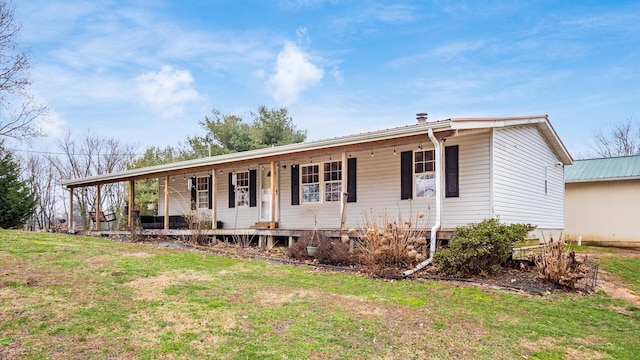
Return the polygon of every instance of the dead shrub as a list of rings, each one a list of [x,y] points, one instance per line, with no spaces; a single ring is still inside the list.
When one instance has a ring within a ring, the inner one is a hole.
[[[254,239],[255,235],[245,234],[233,234],[232,237],[232,241],[242,249],[244,249],[250,246]]]
[[[191,235],[186,238],[187,242],[199,245],[204,245],[209,242],[208,236],[204,234],[204,231],[212,228],[212,224],[210,218],[205,214],[198,211],[191,211],[183,216],[187,224],[188,230],[190,230]]]
[[[550,240],[549,244],[545,246],[543,252],[531,255],[531,259],[534,263],[539,273],[541,278],[554,283],[571,288],[576,288],[578,282],[586,278],[590,268],[586,263],[587,259],[586,255],[582,256],[577,256],[575,251],[566,252],[564,248],[565,244],[561,236],[558,241]]]
[[[319,263],[330,265],[343,266],[354,264],[354,257],[350,251],[348,243],[344,243],[338,240],[334,240],[325,238],[321,238],[316,254],[316,257]]]
[[[414,220],[410,219],[405,222],[401,216],[391,217],[386,214],[377,217],[374,213],[365,215],[364,225],[358,230],[359,236],[356,242],[356,253],[359,263],[366,266],[375,267],[385,266],[406,268],[414,266],[426,258],[426,247],[427,243],[426,236],[428,232],[426,226],[428,221],[423,219],[425,213],[419,212]]]
[[[311,242],[311,238],[308,236],[301,237],[288,248],[287,253],[288,257],[298,261],[302,261],[306,260],[310,258],[307,252],[307,246],[309,246]]]

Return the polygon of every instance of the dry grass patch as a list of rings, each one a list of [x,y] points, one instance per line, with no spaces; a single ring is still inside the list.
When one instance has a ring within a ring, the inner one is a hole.
[[[200,311],[196,317],[180,309],[162,307],[151,311],[147,311],[131,315],[131,320],[138,324],[132,332],[133,343],[136,347],[145,348],[155,348],[167,341],[169,337],[176,341],[182,338],[189,338],[188,346],[202,352],[212,349],[226,341],[226,337],[219,334],[235,329],[238,325],[235,316],[225,311],[212,310],[208,311]]]
[[[559,343],[559,340],[548,337],[544,337],[534,341],[527,339],[522,339],[519,343],[524,349],[523,358],[527,358],[530,356],[536,356],[536,358],[557,358],[561,353],[562,359],[572,360],[593,359],[600,359],[611,358],[608,356],[600,352],[586,348],[582,345],[572,347],[568,347]],[[573,339],[578,343],[588,345],[594,344],[588,339],[593,339],[596,343],[599,338],[592,336],[588,336],[587,338],[581,339]]]
[[[133,289],[135,293],[134,300],[142,300],[151,301],[165,298],[167,297],[162,291],[169,286],[179,284],[183,284],[187,282],[201,282],[205,283],[214,281],[216,277],[191,270],[176,270],[163,273],[158,276],[145,278],[139,278],[128,283],[126,285]]]

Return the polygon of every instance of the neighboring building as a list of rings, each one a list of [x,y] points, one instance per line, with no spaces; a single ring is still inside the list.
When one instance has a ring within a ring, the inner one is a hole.
[[[640,155],[631,156],[578,160],[573,165],[565,167],[566,215],[566,240],[576,242],[580,238],[583,244],[599,245],[640,247]]]
[[[415,218],[417,212],[425,212],[424,223],[431,228],[441,219],[438,230],[449,231],[460,225],[495,217],[506,223],[532,223],[547,236],[558,236],[564,229],[564,165],[572,164],[572,159],[550,123],[547,115],[526,117],[449,119],[311,142],[294,144],[198,159],[86,178],[65,180],[61,183],[71,191],[77,188],[127,181],[131,189],[137,179],[159,178],[160,197],[158,207],[161,216],[155,227],[169,229],[179,223],[172,220],[178,216],[193,213],[210,220],[212,225],[211,235],[248,234],[295,237],[300,231],[314,229],[337,230],[360,226],[366,214],[401,214],[403,219]],[[129,205],[134,201],[130,193]]]

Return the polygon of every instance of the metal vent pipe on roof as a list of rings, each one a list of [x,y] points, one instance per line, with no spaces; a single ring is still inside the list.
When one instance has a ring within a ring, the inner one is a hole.
[[[426,123],[428,118],[428,113],[418,113],[416,114],[416,118],[418,122],[419,123]]]

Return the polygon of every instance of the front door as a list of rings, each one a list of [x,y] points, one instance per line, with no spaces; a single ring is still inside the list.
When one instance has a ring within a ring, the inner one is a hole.
[[[261,205],[260,208],[260,221],[271,221],[271,182],[273,178],[268,165],[264,165],[266,166],[261,167],[261,178],[260,185],[261,183],[260,200]]]

